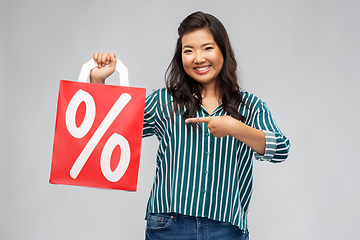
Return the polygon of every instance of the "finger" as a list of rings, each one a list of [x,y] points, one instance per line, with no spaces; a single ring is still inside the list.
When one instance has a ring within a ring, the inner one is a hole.
[[[115,68],[116,66],[117,60],[115,54],[111,52],[109,56],[110,60],[110,68]]]
[[[211,117],[198,117],[196,118],[189,118],[184,121],[187,123],[208,123],[210,121]]]
[[[102,65],[102,62],[101,61],[103,54],[101,53],[97,53],[96,64],[97,62],[99,69]]]
[[[108,57],[108,53],[105,53],[102,55],[101,62],[102,67],[105,67],[107,65],[106,62]]]
[[[96,52],[93,54],[93,58],[95,62],[96,64],[98,60],[97,61],[98,55],[100,53]]]

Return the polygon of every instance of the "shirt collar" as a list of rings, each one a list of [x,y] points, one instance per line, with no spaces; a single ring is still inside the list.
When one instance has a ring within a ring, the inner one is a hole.
[[[206,115],[213,116],[217,114],[217,113],[223,109],[222,107],[222,103],[220,103],[220,105],[212,112],[214,113],[209,114],[205,107],[201,104],[201,109]]]

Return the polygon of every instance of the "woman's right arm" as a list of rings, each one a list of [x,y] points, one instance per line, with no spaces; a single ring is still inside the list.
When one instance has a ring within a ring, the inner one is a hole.
[[[94,61],[96,62],[98,66],[92,69],[90,73],[90,81],[91,83],[104,84],[107,77],[109,77],[115,70],[117,61],[114,53],[111,52],[110,54],[106,53],[100,53],[96,52],[93,56]]]

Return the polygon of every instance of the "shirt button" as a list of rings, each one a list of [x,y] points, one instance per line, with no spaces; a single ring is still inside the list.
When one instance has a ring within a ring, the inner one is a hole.
[[[204,188],[202,191],[203,195],[204,194],[207,192]]]
[[[205,170],[204,173],[205,174],[207,174],[209,172]]]
[[[204,153],[207,155],[209,155],[209,152],[207,151]]]

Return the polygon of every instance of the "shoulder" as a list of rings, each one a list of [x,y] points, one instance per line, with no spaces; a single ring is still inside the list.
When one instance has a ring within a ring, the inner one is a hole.
[[[150,96],[165,95],[170,95],[169,91],[164,87],[165,88],[153,89],[152,92],[148,95]]]
[[[171,97],[171,96],[167,89],[165,88],[159,88],[161,89],[156,89],[152,90],[152,91],[147,97],[147,99],[160,99],[165,97],[167,98]]]
[[[165,88],[161,88],[159,89],[153,90],[146,98],[146,104],[147,106],[151,105],[156,106],[154,105],[162,106],[166,106],[173,101],[173,99],[171,95],[167,89]]]
[[[255,111],[260,108],[261,108],[264,103],[259,97],[251,93],[244,91],[240,91],[240,94],[242,98],[243,103],[250,109],[253,111]]]

